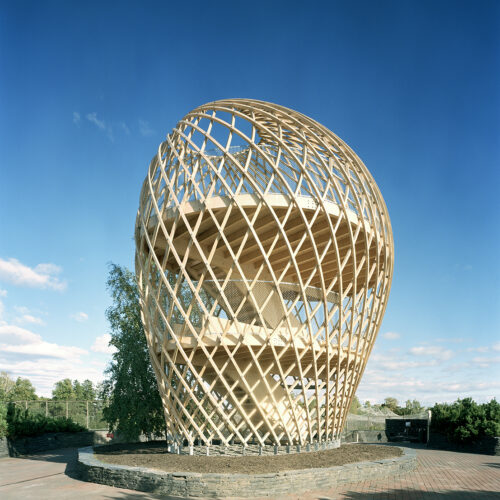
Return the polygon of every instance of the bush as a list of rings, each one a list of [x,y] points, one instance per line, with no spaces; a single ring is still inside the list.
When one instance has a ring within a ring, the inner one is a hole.
[[[5,404],[0,403],[0,438],[5,437],[7,434],[7,426],[8,428],[7,419],[7,408]]]
[[[454,404],[435,404],[432,410],[431,431],[445,434],[450,441],[459,444],[469,444],[487,437],[491,437],[500,436],[500,404],[494,399],[488,403],[480,404],[475,403],[470,397],[462,400],[458,399]]]
[[[40,414],[34,415],[30,414],[29,410],[24,410],[11,403],[8,408],[7,415],[7,434],[11,437],[20,437],[35,436],[52,432],[80,432],[87,429],[69,418],[58,418],[46,417]]]

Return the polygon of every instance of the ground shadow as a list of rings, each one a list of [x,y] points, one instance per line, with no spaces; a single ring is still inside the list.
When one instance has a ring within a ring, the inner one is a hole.
[[[14,457],[13,458],[32,460],[53,462],[60,463],[66,463],[72,460],[76,460],[78,448],[66,448],[62,449],[58,449],[42,452],[26,455],[22,455]]]
[[[500,462],[498,463],[483,463],[482,465],[494,468],[500,468]]]
[[[169,496],[161,495],[161,496],[148,493],[142,493],[140,492],[134,493],[117,491],[115,495],[103,495],[99,498],[106,499],[110,499],[114,500],[119,499],[129,500],[152,499],[157,500],[155,499],[162,500],[185,500],[186,497]]]
[[[475,500],[498,499],[498,492],[493,492],[472,490],[468,491],[460,490],[452,490],[437,492],[432,492],[415,489],[388,489],[387,491],[381,492],[358,492],[346,491],[341,493],[341,498],[345,500],[398,500],[403,499],[407,500],[418,499],[433,500],[431,499],[442,500]],[[320,496],[315,500],[333,500],[338,498],[336,494],[332,497]]]

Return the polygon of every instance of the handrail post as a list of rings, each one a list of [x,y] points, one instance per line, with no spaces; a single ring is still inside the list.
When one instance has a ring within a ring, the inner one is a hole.
[[[86,404],[86,426],[88,430],[89,428],[89,408],[88,403],[89,403],[87,399]]]

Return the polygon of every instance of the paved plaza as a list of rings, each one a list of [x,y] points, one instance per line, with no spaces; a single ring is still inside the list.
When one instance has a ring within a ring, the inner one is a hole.
[[[411,499],[471,500],[476,499],[500,499],[500,457],[484,455],[432,450],[417,448],[417,454],[419,465],[417,470],[402,476],[352,484],[325,491],[315,491],[307,494],[289,495],[281,499],[327,500],[348,499],[356,500]],[[75,478],[76,449],[62,449],[21,458],[0,458],[0,498],[4,500],[21,499],[25,500],[36,499],[127,499],[132,500],[166,498],[144,493],[83,482]]]

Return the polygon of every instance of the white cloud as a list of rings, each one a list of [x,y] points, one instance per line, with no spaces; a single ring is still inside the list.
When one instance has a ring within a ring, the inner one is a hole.
[[[87,120],[96,125],[99,129],[103,130],[107,129],[104,121],[97,118],[97,113],[95,112],[91,112],[93,113],[88,113],[86,116]]]
[[[66,288],[66,282],[59,279],[56,275],[60,274],[61,268],[53,264],[47,263],[43,263],[31,268],[23,264],[15,258],[5,259],[0,258],[0,280],[4,280],[19,286],[25,286],[37,288],[50,289],[61,291]]]
[[[76,112],[73,112],[73,123],[75,124],[79,124],[81,120],[81,118],[80,113]]]
[[[55,383],[60,380],[66,378],[82,380],[89,379],[96,383],[102,380],[106,362],[90,358],[88,351],[75,346],[61,345],[43,340],[41,336],[27,329],[16,325],[0,324],[0,367],[14,377],[22,377],[30,379],[36,388],[39,395],[50,396]]]
[[[13,325],[0,325],[0,345],[19,345],[37,343],[42,341],[41,336],[23,328]]]
[[[438,360],[442,361],[450,359],[453,355],[453,351],[445,349],[440,346],[419,346],[410,348],[409,353],[415,356],[429,356],[433,357]]]
[[[6,297],[7,295],[7,291],[3,289],[0,289],[0,297]]]
[[[488,368],[491,364],[495,364],[500,363],[500,356],[497,356],[493,357],[473,357],[472,362],[483,368]]]
[[[130,135],[130,130],[128,126],[127,126],[125,122],[118,122],[118,126],[122,129],[125,134]]]
[[[110,346],[109,343],[111,339],[111,334],[104,334],[97,337],[91,347],[91,351],[109,354],[113,354],[116,350],[115,346]]]
[[[484,346],[478,346],[480,347],[475,347],[467,348],[467,351],[470,352],[478,352],[483,353],[488,351],[488,347]]]
[[[155,133],[153,129],[150,127],[149,122],[148,122],[144,120],[139,120],[139,128],[141,135],[146,136],[147,136],[151,135]]]
[[[498,343],[493,344],[492,349],[493,350],[499,352],[500,352],[500,342],[496,342]]]
[[[70,317],[78,322],[84,322],[88,320],[88,314],[87,314],[84,312],[78,312],[76,313],[71,315]]]
[[[88,113],[86,116],[87,120],[97,126],[100,130],[104,131],[110,140],[110,141],[114,142],[113,129],[111,125],[107,125],[104,120],[101,120],[97,118],[97,113],[95,112],[91,112],[93,113]]]
[[[396,332],[387,332],[382,335],[385,339],[390,340],[395,340],[400,338],[400,334]]]
[[[46,323],[40,318],[29,314],[25,314],[23,315],[15,318],[15,322],[23,324],[25,323],[43,325]]]
[[[0,328],[0,349],[4,355],[8,353],[29,355],[37,357],[43,357],[66,358],[87,353],[84,349],[71,346],[63,346],[53,343],[43,341],[41,336],[23,328],[13,325],[2,325]]]

